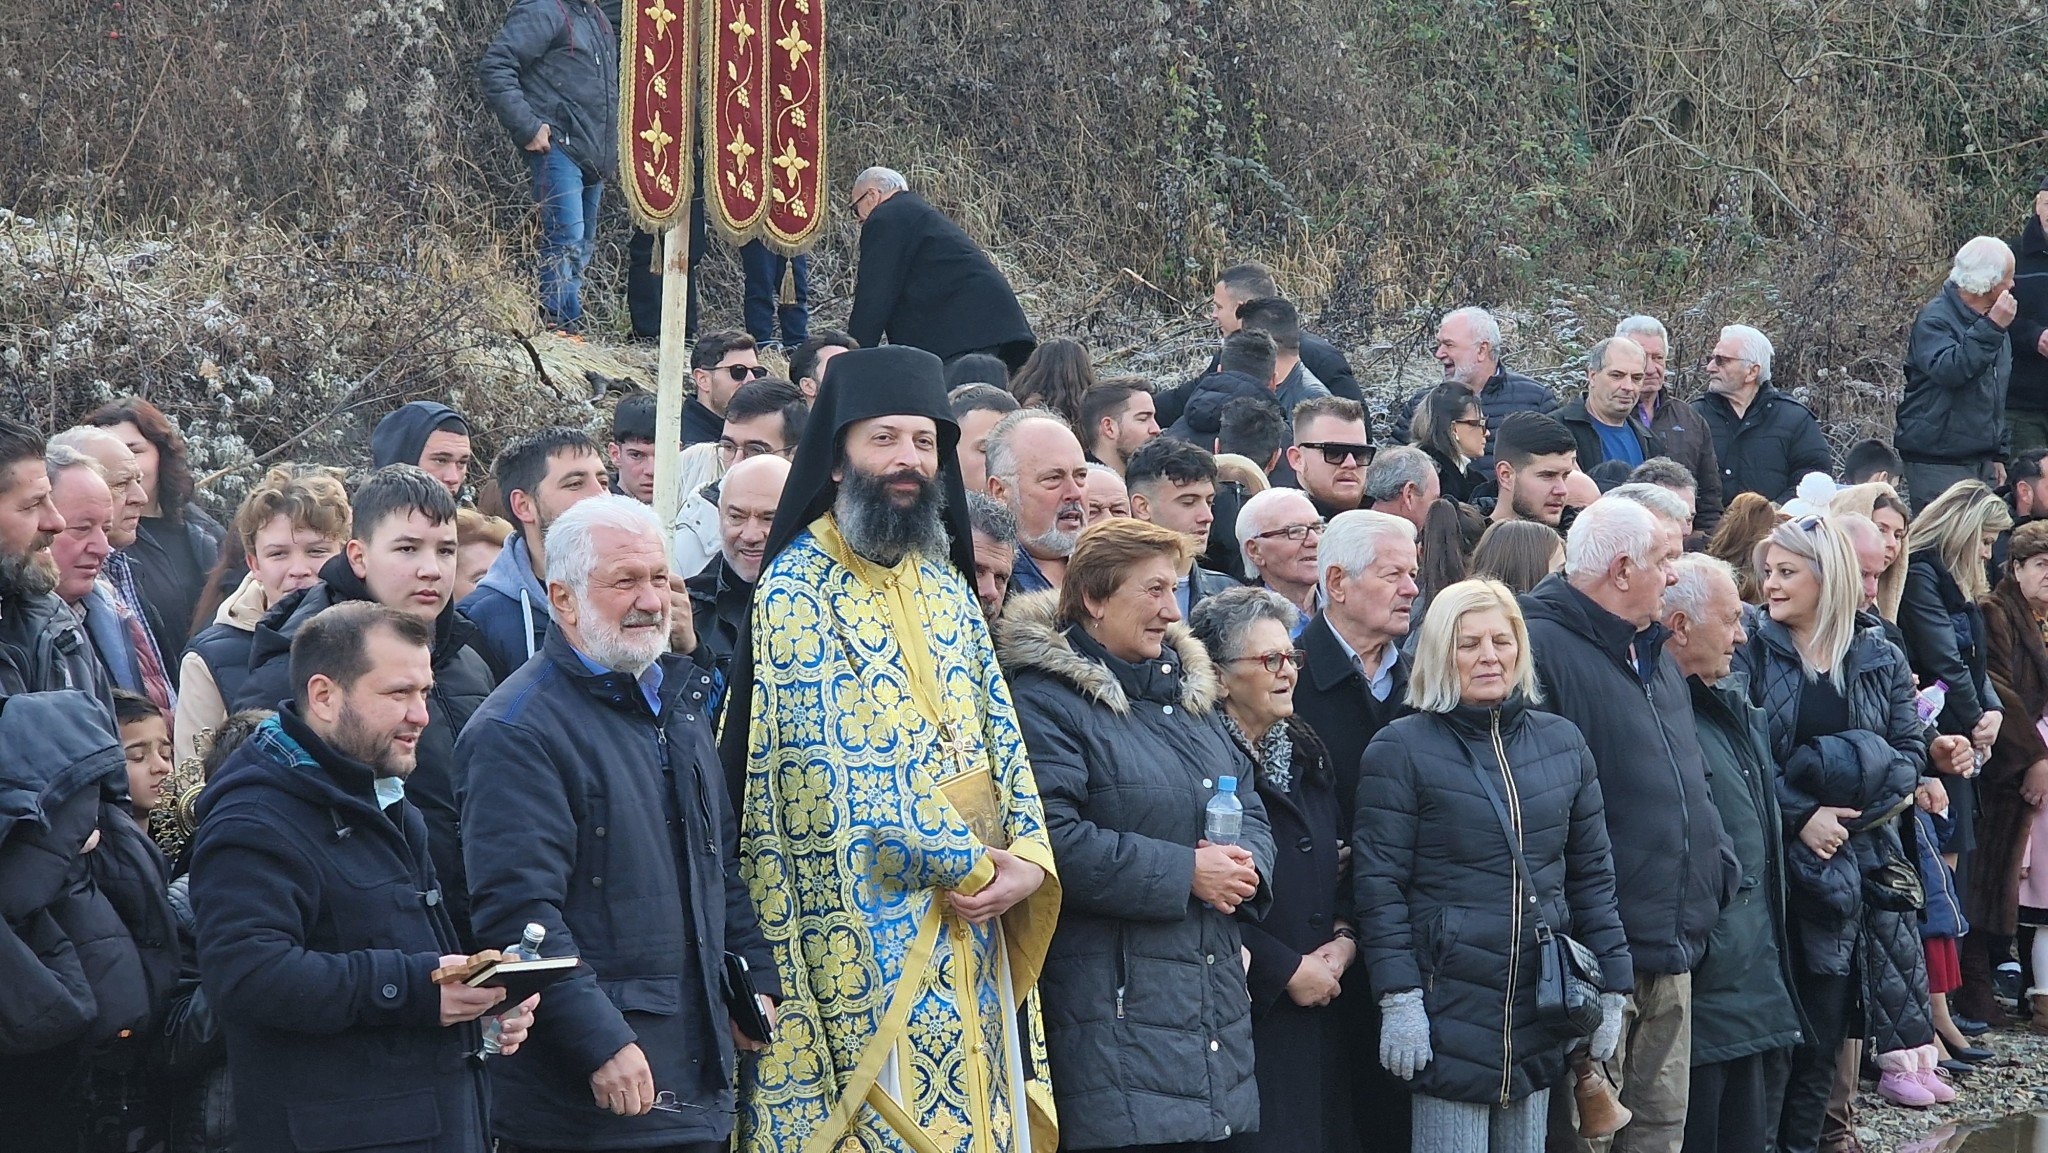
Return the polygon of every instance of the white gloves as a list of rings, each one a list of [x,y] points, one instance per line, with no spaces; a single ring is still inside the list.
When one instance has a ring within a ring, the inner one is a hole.
[[[1410,1080],[1432,1060],[1429,1023],[1422,990],[1414,989],[1384,996],[1379,1003],[1383,1015],[1380,1030],[1379,1057],[1385,1069],[1404,1080]]]
[[[1592,1035],[1589,1044],[1589,1055],[1596,1061],[1605,1062],[1613,1057],[1617,1049],[1624,1021],[1625,995],[1618,993],[1603,993],[1600,997],[1602,1016],[1601,1022]]]

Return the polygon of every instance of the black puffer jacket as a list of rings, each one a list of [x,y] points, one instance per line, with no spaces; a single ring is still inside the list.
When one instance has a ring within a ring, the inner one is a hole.
[[[138,955],[113,906],[94,883],[80,849],[95,828],[102,803],[126,796],[125,767],[111,720],[95,700],[78,692],[12,695],[0,703],[0,1055],[37,1054],[77,1040],[94,1044],[142,1025],[148,1010],[147,986]]]
[[[1706,954],[1692,978],[1692,1060],[1695,1065],[1724,1062],[1799,1043],[1802,1035],[1786,931],[1786,883],[1781,819],[1775,790],[1776,766],[1770,754],[1763,715],[1748,699],[1742,674],[1732,674],[1710,687],[1693,677],[1688,680],[1714,801],[1742,869],[1739,888],[1710,935]]]
[[[1356,803],[1353,869],[1362,953],[1376,995],[1424,989],[1434,1057],[1411,1083],[1415,1093],[1452,1100],[1507,1104],[1551,1085],[1565,1069],[1562,1039],[1536,1017],[1535,990],[1540,967],[1532,906],[1497,814],[1476,773],[1487,773],[1519,828],[1536,906],[1552,929],[1572,936],[1601,958],[1605,991],[1632,991],[1633,969],[1619,915],[1600,784],[1590,749],[1571,721],[1527,708],[1518,696],[1499,708],[1463,706],[1444,714],[1418,713],[1392,722],[1367,747]]]
[[[620,35],[597,4],[584,0],[516,0],[498,34],[477,63],[477,81],[484,99],[515,144],[523,149],[545,123],[550,129],[550,143],[598,180],[614,180],[617,163],[617,118]]]
[[[1799,480],[1809,472],[1831,473],[1833,466],[1830,448],[1813,414],[1797,400],[1765,383],[1739,418],[1725,396],[1709,393],[1694,404],[1711,431],[1724,501],[1744,492],[1756,492],[1779,504],[1793,498]]]
[[[1261,889],[1238,915],[1258,920],[1270,906],[1274,847],[1249,760],[1226,732],[1216,711],[1219,683],[1212,661],[1182,625],[1170,628],[1162,658],[1135,666],[1109,656],[1080,628],[1055,624],[1051,593],[1012,599],[1000,623],[1000,652],[1039,786],[1066,898],[1040,983],[1063,1147],[1078,1149],[1220,1140],[1259,1123],[1251,1018],[1238,924],[1192,896],[1195,849],[1218,776],[1237,776],[1244,808],[1242,843],[1259,865]]]
[[[1772,754],[1781,768],[1778,787],[1791,889],[1789,912],[1804,972],[1846,975],[1865,918],[1873,914],[1862,902],[1861,870],[1878,861],[1879,854],[1900,851],[1895,815],[1909,803],[1926,753],[1925,730],[1914,711],[1912,680],[1902,653],[1875,627],[1858,631],[1842,660],[1852,727],[1836,739],[1799,746],[1794,742],[1805,672],[1786,628],[1767,618],[1760,619],[1749,641],[1737,652],[1737,667],[1747,674],[1750,698],[1767,716]],[[1847,849],[1823,864],[1798,838],[1799,831],[1820,805],[1853,807],[1864,815],[1852,824]]]
[[[2038,217],[2030,212],[2019,236],[2010,243],[2016,259],[2013,293],[2019,308],[2008,330],[2011,353],[2011,374],[2008,391],[2008,408],[2036,411],[2048,410],[2048,359],[2038,350],[2042,333],[2048,330],[2048,235]]]
[[[1686,682],[1662,647],[1667,632],[1655,623],[1640,633],[1553,573],[1521,600],[1545,698],[1542,706],[1575,722],[1583,733],[1598,766],[1619,887],[1619,903],[1636,971],[1658,974],[1690,973],[1704,954],[1707,937],[1736,886],[1738,865],[1712,800]],[[1630,663],[1631,647],[1651,671],[1647,682]]]
[[[454,751],[456,737],[497,684],[489,663],[476,643],[477,628],[450,604],[437,616],[432,657],[434,680],[428,699],[430,721],[418,744],[416,769],[406,781],[406,797],[418,808],[429,829],[429,847],[456,930],[466,950],[480,947],[471,937],[468,894],[463,865]],[[227,701],[231,712],[254,708],[276,708],[279,702],[293,695],[289,674],[290,642],[304,622],[334,604],[372,599],[366,585],[356,576],[345,553],[333,557],[321,568],[322,583],[287,595],[271,608],[256,628],[250,645],[249,672],[237,697]],[[511,941],[484,943],[502,949]]]
[[[1965,596],[1935,549],[1920,549],[1911,555],[1897,618],[1912,671],[1924,686],[1939,680],[1947,683],[1945,706],[1937,719],[1941,733],[1969,735],[1986,711],[2002,707],[1988,677],[1989,649],[1983,612],[1979,605]]]
[[[1918,312],[1911,329],[1904,367],[1905,389],[1897,407],[1894,445],[1903,461],[1976,464],[1988,458],[2002,458],[2010,447],[2003,415],[2013,356],[2006,331],[1968,305],[1951,282]]]

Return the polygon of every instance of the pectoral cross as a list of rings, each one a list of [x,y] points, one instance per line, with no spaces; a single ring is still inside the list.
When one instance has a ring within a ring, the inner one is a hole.
[[[939,735],[938,750],[942,764],[949,759],[956,773],[965,773],[970,771],[971,767],[966,740],[958,728],[951,722],[942,722],[937,726]]]

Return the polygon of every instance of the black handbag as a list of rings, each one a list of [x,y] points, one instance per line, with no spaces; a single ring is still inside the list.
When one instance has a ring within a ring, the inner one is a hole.
[[[1600,984],[1603,975],[1597,956],[1570,936],[1554,931],[1544,918],[1532,876],[1519,847],[1519,835],[1492,780],[1475,757],[1468,761],[1494,809],[1535,920],[1539,970],[1535,999],[1539,1021],[1562,1037],[1573,1040],[1591,1037],[1603,1020]],[[1502,773],[1509,771],[1503,761]]]
[[[1876,909],[1896,913],[1914,913],[1924,910],[1926,903],[1925,891],[1918,871],[1910,861],[1903,840],[1911,830],[1902,822],[1899,832],[1901,840],[1896,843],[1880,837],[1876,842],[1877,863],[1862,875],[1863,898]]]

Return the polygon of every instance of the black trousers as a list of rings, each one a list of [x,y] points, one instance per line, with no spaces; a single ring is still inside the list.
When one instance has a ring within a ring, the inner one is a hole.
[[[1692,1066],[1683,1148],[1686,1153],[1753,1153],[1767,1148],[1781,1113],[1793,1050],[1785,1047],[1723,1062]]]
[[[1780,1153],[1816,1153],[1843,1041],[1848,1038],[1857,1001],[1857,977],[1820,975],[1795,970],[1797,992],[1812,1031],[1792,1052],[1779,1126]]]

